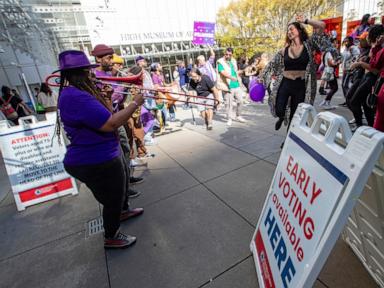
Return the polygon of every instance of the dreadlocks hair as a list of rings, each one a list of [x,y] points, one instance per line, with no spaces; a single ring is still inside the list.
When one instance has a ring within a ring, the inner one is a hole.
[[[60,84],[58,102],[59,102],[60,97],[65,85],[68,84],[75,87],[80,90],[88,93],[95,97],[108,111],[113,112],[109,106],[104,98],[100,92],[100,90],[90,78],[89,70],[85,69],[70,69],[61,71]],[[61,138],[60,140],[61,130],[61,124],[59,110],[57,114],[56,125],[56,134],[58,137],[59,144],[61,144]]]

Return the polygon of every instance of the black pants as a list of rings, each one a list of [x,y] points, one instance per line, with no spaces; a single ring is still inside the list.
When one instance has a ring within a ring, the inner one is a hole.
[[[370,72],[366,73],[359,83],[357,87],[354,91],[352,89],[354,85],[351,88],[351,93],[349,101],[349,107],[353,114],[356,121],[356,126],[362,126],[362,119],[363,113],[361,107],[363,107],[364,113],[366,117],[369,126],[373,126],[374,121],[375,111],[367,106],[366,101],[367,97],[371,91],[371,90],[375,83],[378,76]]]
[[[283,78],[282,82],[280,85],[277,95],[275,108],[276,114],[280,119],[284,118],[289,97],[291,98],[290,105],[290,115],[289,119],[292,119],[297,108],[299,103],[304,102],[306,89],[305,84],[305,80],[301,79],[291,80],[292,79]]]
[[[329,90],[325,99],[326,101],[330,101],[335,93],[337,92],[338,88],[338,84],[336,76],[334,76],[334,79],[330,81],[328,81],[328,83],[330,90]]]
[[[342,88],[344,97],[347,98],[347,94],[349,89],[349,84],[351,81],[352,76],[350,72],[349,71],[345,71],[343,72],[342,83]]]
[[[71,166],[65,165],[65,170],[72,176],[86,184],[93,194],[97,201],[103,205],[103,219],[105,234],[107,238],[113,237],[119,228],[120,224],[120,216],[122,208],[127,210],[128,200],[126,186],[127,177],[126,172],[126,167],[123,159],[121,156],[100,164],[91,165]]]

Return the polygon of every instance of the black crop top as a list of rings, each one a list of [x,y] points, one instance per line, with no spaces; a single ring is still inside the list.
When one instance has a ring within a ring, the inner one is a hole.
[[[305,71],[308,63],[309,61],[309,56],[306,48],[304,46],[302,52],[298,58],[293,58],[289,57],[288,51],[288,47],[286,47],[285,50],[284,57],[284,61],[285,71]]]

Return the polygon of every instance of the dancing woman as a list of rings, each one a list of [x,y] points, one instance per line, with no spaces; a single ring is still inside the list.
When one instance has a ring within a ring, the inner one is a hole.
[[[301,15],[296,17],[296,21],[288,24],[285,47],[278,52],[265,68],[260,77],[266,88],[269,87],[273,79],[275,80],[272,84],[268,102],[270,106],[272,115],[279,118],[275,125],[275,130],[279,130],[283,122],[290,123],[299,103],[304,102],[313,104],[316,93],[316,72],[312,55],[314,50],[329,51],[336,52],[328,38],[323,32],[326,23],[319,21],[306,19]],[[313,26],[315,32],[309,37],[302,23]],[[290,113],[287,113],[287,105],[290,97]]]

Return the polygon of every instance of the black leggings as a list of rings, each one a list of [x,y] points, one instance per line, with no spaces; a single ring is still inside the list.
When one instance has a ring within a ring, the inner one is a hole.
[[[347,94],[349,89],[349,83],[351,82],[352,74],[350,72],[346,71],[343,72],[342,83],[342,88],[344,97],[347,98]]]
[[[291,80],[292,79],[283,78],[282,82],[280,85],[277,95],[275,108],[276,110],[276,114],[280,119],[284,118],[289,97],[291,98],[290,105],[290,115],[289,119],[292,119],[297,108],[299,103],[304,102],[306,89],[305,84],[305,80],[301,79]]]
[[[120,226],[120,215],[122,209],[128,209],[128,197],[126,188],[127,174],[126,166],[122,157],[120,156],[109,161],[99,164],[91,165],[71,166],[65,165],[65,170],[72,176],[86,184],[93,194],[97,201],[103,205],[103,222],[106,238],[110,238],[115,235]]]
[[[373,126],[374,121],[375,111],[367,106],[366,101],[367,97],[371,91],[371,90],[375,83],[378,76],[370,72],[365,74],[359,83],[357,87],[351,87],[350,92],[347,98],[348,100],[348,106],[352,112],[356,121],[356,126],[362,126],[362,119],[363,113],[361,107],[363,107],[364,113],[366,117],[369,126]],[[356,88],[353,91],[352,88]]]
[[[328,84],[330,88],[329,92],[328,92],[326,97],[325,99],[326,101],[330,101],[335,93],[337,92],[338,88],[338,84],[336,76],[334,76],[334,79],[330,81],[328,81]]]

